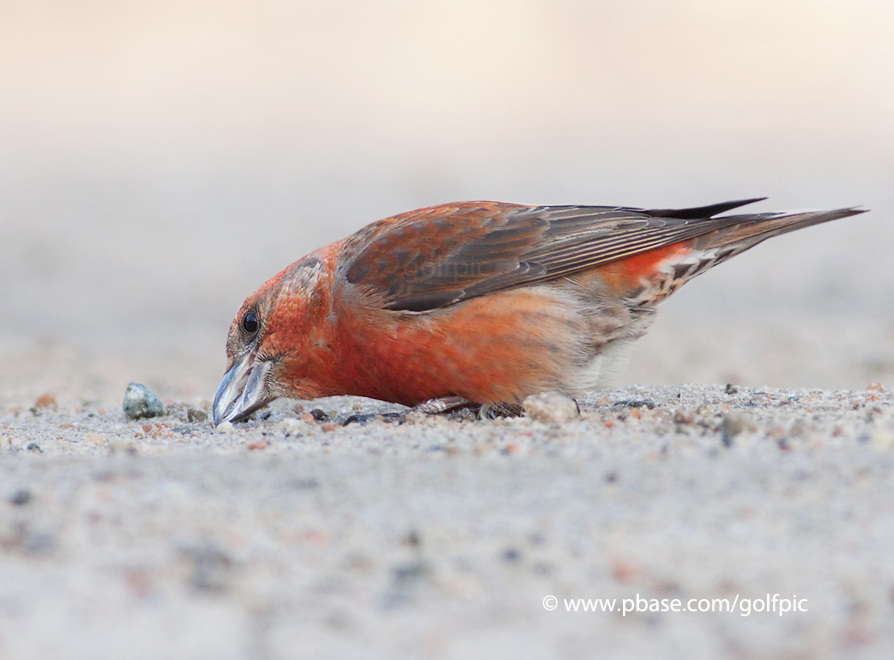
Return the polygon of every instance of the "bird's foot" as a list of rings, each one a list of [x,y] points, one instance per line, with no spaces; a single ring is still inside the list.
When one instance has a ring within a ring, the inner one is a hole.
[[[456,396],[451,396],[439,398],[431,399],[417,405],[412,410],[422,412],[428,414],[437,414],[454,411],[460,409],[478,406],[479,405],[462,397]]]
[[[479,419],[493,419],[509,417],[520,417],[523,413],[523,407],[519,404],[501,402],[493,404],[484,404],[479,407],[478,413]]]
[[[516,417],[522,415],[522,405],[507,403],[479,404],[458,396],[452,396],[428,400],[416,406],[413,410],[429,414],[441,414],[448,413],[466,417],[470,413],[480,419],[494,419],[502,417]]]

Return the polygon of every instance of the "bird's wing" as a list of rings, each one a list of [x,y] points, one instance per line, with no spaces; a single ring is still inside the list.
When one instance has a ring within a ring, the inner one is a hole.
[[[649,210],[619,207],[581,206],[526,206],[493,202],[470,202],[432,207],[399,215],[368,226],[347,240],[344,254],[355,254],[342,264],[347,280],[353,284],[368,287],[384,295],[388,309],[422,312],[508,288],[530,284],[560,277],[742,223],[746,216],[712,217],[756,200],[752,199],[683,210]]]

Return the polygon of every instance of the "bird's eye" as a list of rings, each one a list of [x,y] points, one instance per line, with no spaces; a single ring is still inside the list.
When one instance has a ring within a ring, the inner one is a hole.
[[[244,315],[241,323],[244,331],[249,334],[253,334],[256,333],[259,327],[259,323],[256,314],[250,311]]]

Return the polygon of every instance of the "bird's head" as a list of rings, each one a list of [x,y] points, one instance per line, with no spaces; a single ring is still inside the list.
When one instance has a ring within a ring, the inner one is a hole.
[[[313,393],[302,387],[302,376],[307,370],[307,340],[315,334],[314,327],[321,308],[320,284],[322,268],[320,259],[310,256],[294,264],[269,280],[244,302],[231,324],[226,345],[228,368],[218,387],[213,404],[214,424],[239,421],[278,398]]]

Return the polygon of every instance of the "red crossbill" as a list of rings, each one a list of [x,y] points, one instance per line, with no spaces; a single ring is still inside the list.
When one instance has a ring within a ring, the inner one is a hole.
[[[466,202],[424,208],[372,223],[347,238],[317,250],[275,275],[243,303],[230,328],[226,346],[229,365],[214,399],[214,422],[238,421],[278,397],[305,399],[335,395],[359,395],[435,411],[460,401],[499,407],[517,407],[527,395],[552,389],[575,398],[598,387],[606,366],[621,347],[644,334],[653,319],[657,304],[695,276],[770,237],[812,225],[861,213],[861,209],[721,215],[755,200],[743,200],[696,208],[651,210],[598,206],[532,206],[492,202]]]

